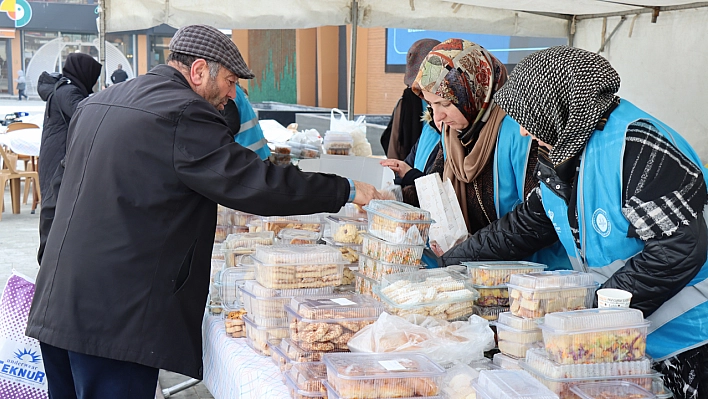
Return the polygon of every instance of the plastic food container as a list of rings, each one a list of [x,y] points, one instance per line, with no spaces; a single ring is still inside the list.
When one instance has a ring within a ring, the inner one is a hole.
[[[318,146],[307,144],[300,143],[296,142],[289,142],[287,143],[291,148],[291,155],[298,158],[303,159],[307,159],[318,158],[320,154],[320,150]]]
[[[224,261],[224,255],[222,251],[222,248],[220,243],[215,243],[213,247],[211,259],[213,260],[211,261],[217,260]]]
[[[383,276],[379,286],[375,287],[374,291],[385,305],[388,312],[401,316],[416,314],[435,317],[450,321],[464,319],[473,313],[474,301],[479,295],[467,281],[466,277],[455,272],[443,269],[430,269],[406,273],[400,273]]]
[[[479,292],[480,296],[475,303],[479,306],[509,306],[509,292],[506,286],[490,287],[475,285],[473,283],[473,287]]]
[[[288,338],[284,338],[286,339],[269,341],[268,344],[271,350],[271,357],[273,361],[280,369],[281,373],[285,373],[294,365],[304,363],[319,363],[324,352],[307,351],[299,347]]]
[[[231,232],[231,227],[228,225],[217,225],[215,231],[214,242],[219,243],[223,242],[226,238]]]
[[[425,246],[419,245],[393,244],[368,234],[362,234],[363,239],[362,246],[362,254],[372,258],[391,263],[398,264],[416,265],[420,263]]]
[[[270,157],[271,160],[274,165],[282,166],[286,166],[291,164],[292,160],[292,156],[290,154],[286,154],[272,153]]]
[[[621,362],[613,362],[590,364],[559,364],[548,358],[546,351],[540,348],[534,348],[527,352],[525,360],[526,365],[538,373],[551,378],[583,378],[612,377],[638,375],[650,375],[655,373],[651,367],[651,361],[647,357],[638,360]]]
[[[324,364],[320,363],[304,363],[302,364],[294,365],[285,373],[285,382],[290,391],[291,396],[293,399],[317,397],[326,397],[326,390],[322,384],[326,377],[326,368]]]
[[[249,250],[248,253],[252,253],[256,245],[273,245],[274,241],[274,233],[269,231],[263,231],[265,232],[251,233],[244,233],[232,234],[228,236],[222,245],[222,249],[243,250]]]
[[[373,200],[366,206],[362,208],[367,211],[367,216],[369,224],[368,230],[370,234],[394,244],[425,245],[428,240],[430,226],[433,221],[430,216],[429,212],[398,201]]]
[[[347,261],[351,263],[356,263],[358,266],[359,258],[359,254],[362,249],[362,245],[351,244],[347,244],[339,243],[334,241],[328,237],[324,237],[323,239],[327,245],[331,246],[338,249],[342,254],[343,258]]]
[[[355,280],[355,292],[359,294],[370,296],[379,301],[378,295],[373,292],[373,288],[378,285],[378,280],[373,279],[366,276],[358,272],[354,272]]]
[[[477,388],[478,398],[481,394],[493,399],[558,399],[558,396],[530,375],[522,370],[482,370],[476,384]]]
[[[536,331],[540,330],[537,322],[533,319],[528,319],[516,316],[515,316],[509,312],[501,312],[498,316],[497,324],[501,324],[513,329],[523,331]]]
[[[355,294],[336,296],[318,296],[296,297],[285,307],[290,323],[290,337],[293,342],[305,350],[316,351],[349,351],[347,344],[351,337],[364,327],[375,322],[384,310],[383,304],[369,297]]]
[[[313,231],[303,230],[288,228],[286,228],[279,231],[278,236],[278,243],[286,245],[316,245],[320,237],[320,233]]]
[[[514,329],[497,322],[495,324],[497,328],[498,346],[499,350],[504,354],[518,358],[522,358],[526,356],[527,351],[532,348],[543,347],[542,334],[541,329],[525,331]]]
[[[479,316],[489,321],[496,321],[501,313],[509,311],[509,307],[505,307],[499,306],[488,307],[474,306],[473,311],[474,314]]]
[[[224,309],[220,302],[213,301],[210,297],[207,302],[206,308],[208,313],[208,314],[218,316],[222,315]]]
[[[323,224],[319,215],[300,215],[298,216],[284,216],[262,217],[261,222],[262,226],[260,231],[272,231],[277,235],[283,228],[290,228],[317,232],[321,234],[323,230]]]
[[[344,353],[328,353],[323,356],[323,361],[327,368],[327,382],[331,389],[336,392],[337,396],[344,399],[363,398],[390,398],[427,397],[435,396],[440,393],[441,383],[445,370],[424,355],[411,353],[403,354],[388,353],[382,354]]]
[[[507,370],[521,370],[521,366],[519,364],[519,359],[507,355],[502,353],[496,353],[493,357],[493,364],[501,368]]]
[[[654,394],[633,383],[616,381],[618,382],[590,383],[584,383],[571,387],[571,390],[582,399],[624,399],[628,398],[635,399],[653,399],[657,397]]]
[[[246,313],[245,309],[241,308],[242,309],[226,311],[224,313],[224,321],[226,334],[234,338],[242,338],[246,336],[245,327],[245,322],[242,320]]]
[[[398,264],[382,261],[362,254],[359,257],[359,272],[366,276],[377,280],[381,278],[382,276],[392,274],[408,272],[414,272],[419,270],[419,265],[414,265]]]
[[[274,149],[273,153],[278,154],[290,155],[292,147],[289,145],[285,143],[274,143]]]
[[[349,263],[343,259],[341,252],[335,248],[323,245],[282,245],[284,246],[257,247],[254,255],[256,276],[256,280],[265,287],[276,289],[311,288],[318,288],[328,286],[338,286],[342,283],[343,266]]]
[[[563,312],[548,314],[541,325],[545,347],[550,359],[562,364],[577,364],[631,361],[645,357],[647,329],[650,323],[644,320],[642,312],[636,309],[624,308],[601,308],[572,312]]]
[[[221,274],[219,287],[220,289],[219,293],[222,303],[226,309],[231,310],[238,309],[243,307],[243,299],[239,289],[244,286],[245,282],[254,279],[254,272],[252,268],[238,267],[224,269]]]
[[[292,298],[296,296],[319,295],[325,295],[333,293],[333,287],[328,287],[304,289],[287,289],[279,290],[266,288],[254,281],[246,281],[241,290],[244,307],[248,313],[251,320],[261,325],[274,323],[273,319],[281,320],[283,327],[287,327],[287,315],[283,307],[289,303]]]
[[[332,240],[337,243],[346,244],[352,244],[359,245],[363,242],[360,233],[367,231],[368,225],[368,221],[366,218],[358,217],[336,216],[329,216],[325,219],[329,225],[330,233]]]
[[[323,384],[327,391],[327,395],[328,399],[345,399],[338,394],[329,384],[326,379]],[[449,399],[449,396],[430,396],[425,399]],[[376,397],[379,399],[416,399],[420,397],[413,398],[409,397],[410,398],[386,398]]]
[[[482,262],[462,262],[466,267],[474,285],[493,287],[499,286],[508,283],[512,274],[519,274],[537,272],[543,271],[548,266],[541,264],[522,261],[486,261]]]
[[[512,275],[508,284],[510,301],[510,308],[513,315],[527,318],[543,317],[547,313],[585,309],[592,306],[595,291],[597,287],[591,274],[572,271],[554,271],[552,272],[541,272],[525,274],[516,274]]]
[[[354,155],[352,150],[354,141],[350,133],[327,131],[323,141],[323,147],[326,153],[330,155]]]
[[[265,356],[270,356],[270,350],[268,346],[269,340],[279,340],[288,337],[289,328],[285,327],[266,327],[255,324],[248,316],[243,316],[243,320],[245,323],[246,330],[247,344],[258,353]]]

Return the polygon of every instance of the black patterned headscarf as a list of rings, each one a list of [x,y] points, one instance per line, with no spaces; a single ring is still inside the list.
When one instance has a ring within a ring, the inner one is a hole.
[[[607,60],[601,56],[585,50],[566,46],[558,46],[539,51],[523,59],[514,69],[510,75],[506,84],[498,90],[494,97],[496,103],[530,133],[540,140],[554,147],[549,154],[551,161],[556,166],[582,152],[593,131],[607,110],[620,100],[615,94],[620,86],[620,77]]]

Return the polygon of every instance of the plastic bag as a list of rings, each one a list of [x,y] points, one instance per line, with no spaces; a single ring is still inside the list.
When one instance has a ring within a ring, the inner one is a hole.
[[[431,317],[425,317],[418,315],[413,315],[407,319],[385,313],[383,313],[376,322],[362,329],[350,339],[348,346],[352,352],[372,352],[379,353],[412,351],[421,352],[440,364],[468,363],[473,360],[483,358],[483,352],[494,348],[494,334],[486,320],[474,315],[467,321],[448,322]]]
[[[342,111],[336,108],[331,109],[330,127],[330,131],[337,132],[350,133],[354,141],[353,146],[354,155],[359,156],[372,156],[372,151],[371,146],[366,137],[366,129],[365,116],[363,115],[355,120],[348,120]],[[335,116],[335,112],[339,114],[339,117]]]
[[[471,386],[472,381],[477,380],[479,375],[479,371],[464,364],[459,364],[449,369],[448,369],[442,383],[443,387],[442,391],[448,399],[472,399],[476,398],[476,390]]]
[[[313,145],[319,147],[322,143],[322,138],[319,133],[316,129],[306,129],[308,130],[301,131],[294,134],[289,140],[289,141],[298,143],[303,144]]]

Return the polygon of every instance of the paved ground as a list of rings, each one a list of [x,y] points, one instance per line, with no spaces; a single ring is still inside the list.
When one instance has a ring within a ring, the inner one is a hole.
[[[27,205],[22,205],[20,214],[15,215],[11,213],[11,201],[9,193],[9,184],[0,193],[4,196],[5,210],[0,221],[0,287],[4,287],[13,269],[31,278],[35,278],[39,269],[36,260],[36,253],[39,242],[38,232],[39,208],[35,214],[30,214],[31,199]],[[44,111],[44,102],[38,101],[21,101],[0,98],[0,120],[6,113],[21,111],[30,112],[30,118],[42,116]],[[201,383],[196,386],[175,394],[169,397],[180,399],[213,399],[213,397]],[[161,371],[159,379],[161,387],[171,387],[190,378],[174,373]]]

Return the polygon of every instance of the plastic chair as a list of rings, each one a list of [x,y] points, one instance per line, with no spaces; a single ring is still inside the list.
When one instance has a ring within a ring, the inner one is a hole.
[[[8,125],[6,132],[11,132],[16,130],[34,128],[39,128],[39,126],[35,124],[31,123],[19,122],[15,122]]]
[[[17,154],[18,160],[24,162],[24,167],[26,171],[37,171],[37,157],[26,155]],[[6,132],[7,133],[14,131],[25,129],[39,129],[38,125],[32,123],[20,122],[15,122],[8,125]],[[23,198],[23,204],[27,204],[30,186],[31,185],[27,184],[25,186]]]
[[[37,203],[41,201],[41,196],[39,188],[39,177],[37,171],[18,171],[16,168],[17,154],[9,153],[0,146],[0,158],[2,159],[5,169],[0,169],[0,194],[4,193],[5,185],[9,181],[12,201],[12,210],[13,214],[20,214],[20,179],[25,178],[26,185],[30,184],[30,179],[34,179],[35,200],[32,205],[32,213],[36,209]],[[4,195],[0,195],[0,209],[4,211]],[[1,212],[0,219],[1,221]]]

